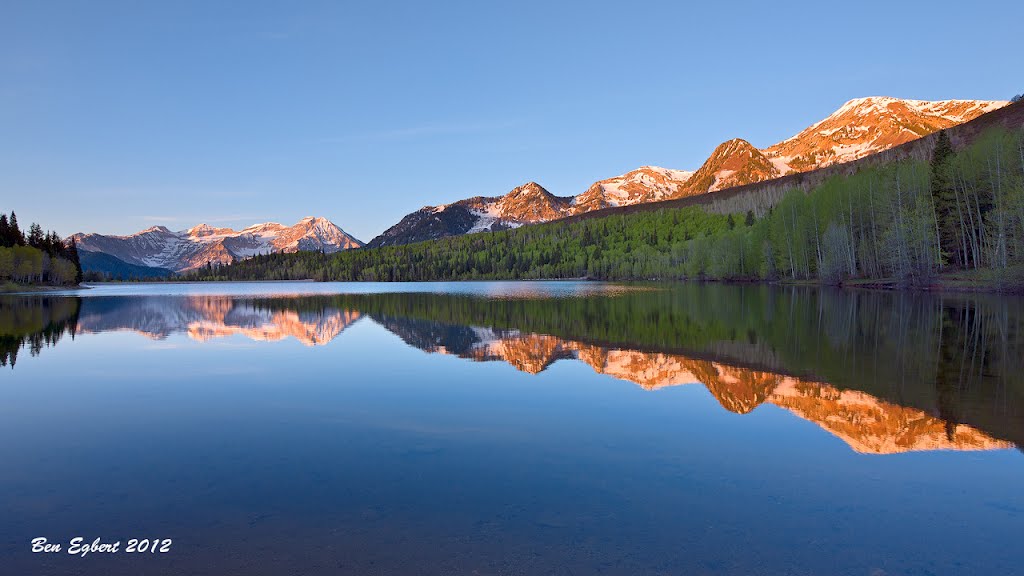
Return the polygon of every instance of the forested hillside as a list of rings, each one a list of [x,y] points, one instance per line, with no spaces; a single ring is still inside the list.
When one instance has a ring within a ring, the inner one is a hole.
[[[22,232],[15,213],[11,212],[9,217],[5,214],[0,214],[0,286],[51,285],[75,284],[82,280],[82,273],[77,250],[73,242],[67,245],[62,240],[55,232],[44,232],[38,224],[32,224],[27,235]]]
[[[834,176],[806,193],[794,188],[759,218],[752,212],[716,215],[694,206],[614,214],[607,217],[555,222],[492,233],[482,233],[401,246],[354,250],[332,255],[313,253],[263,255],[220,268],[206,267],[185,277],[192,280],[251,279],[377,280],[382,281],[548,278],[639,279],[703,279],[816,281],[832,284],[858,279],[885,281],[907,286],[926,286],[938,273],[956,270],[990,270],[998,273],[1024,263],[1024,143],[1021,132],[996,127],[988,130],[967,147],[955,153],[946,135],[937,136],[930,160],[910,159],[864,168],[851,175]]]
[[[890,279],[901,285],[927,285],[938,273],[953,270],[991,270],[998,273],[1024,261],[1024,140],[1021,132],[992,129],[960,153],[953,153],[948,138],[940,133],[930,161],[909,160],[865,170],[851,176],[830,179],[807,195],[794,190],[749,229],[735,229],[688,243],[685,257],[687,275],[727,279],[816,279],[830,285],[857,278]]]

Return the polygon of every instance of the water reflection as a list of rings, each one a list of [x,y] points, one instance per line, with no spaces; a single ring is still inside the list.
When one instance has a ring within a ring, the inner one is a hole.
[[[329,343],[359,318],[360,314],[353,310],[340,310],[327,306],[303,308],[303,298],[281,299],[280,305],[270,306],[265,300],[253,300],[221,296],[199,296],[179,297],[146,296],[136,297],[86,298],[78,319],[77,331],[84,333],[95,333],[126,330],[134,331],[152,339],[164,339],[175,333],[185,333],[191,339],[202,342],[234,335],[241,335],[254,341],[277,341],[292,337],[307,346]]]
[[[217,296],[15,297],[0,299],[0,362],[14,366],[22,349],[36,356],[46,347],[63,342],[62,336],[128,330],[159,340],[180,332],[199,342],[235,335],[266,342],[291,338],[309,346],[328,344],[352,324],[365,318],[382,326],[416,349],[478,362],[504,362],[525,373],[537,374],[561,359],[582,362],[595,371],[651,389],[695,383],[703,384],[726,410],[743,415],[766,403],[778,406],[829,431],[858,452],[882,454],[922,450],[981,450],[1007,448],[1024,443],[1024,316],[1019,298],[863,293],[756,287],[687,286],[668,289],[582,294],[569,298],[531,297],[499,298],[470,294],[402,293],[283,296]]]
[[[945,420],[917,408],[901,406],[857,390],[842,390],[826,383],[679,354],[612,348],[552,336],[470,327],[451,326],[423,321],[395,318],[379,318],[379,322],[411,345],[431,353],[448,354],[478,362],[501,361],[529,374],[541,373],[557,360],[570,359],[587,364],[596,372],[634,383],[647,390],[693,383],[703,384],[726,410],[739,414],[747,413],[764,403],[776,405],[820,426],[843,440],[856,452],[882,454],[922,450],[980,450],[1013,448],[1012,442],[997,439],[968,425]]]
[[[73,339],[77,328],[81,300],[77,298],[4,297],[0,299],[0,366],[15,366],[20,351],[27,348],[32,356],[38,356],[43,348],[54,345],[67,334]]]

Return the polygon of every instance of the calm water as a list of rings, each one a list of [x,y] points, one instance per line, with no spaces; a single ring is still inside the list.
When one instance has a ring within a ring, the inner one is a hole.
[[[176,284],[105,286],[75,294],[0,298],[0,534],[2,574],[700,574],[863,575],[1024,574],[1019,542],[1024,520],[1024,343],[1024,300],[1004,297],[911,295],[727,286],[631,287],[569,282],[427,284]],[[173,539],[167,554],[32,554],[30,541],[39,536],[64,545],[78,535],[88,540]]]

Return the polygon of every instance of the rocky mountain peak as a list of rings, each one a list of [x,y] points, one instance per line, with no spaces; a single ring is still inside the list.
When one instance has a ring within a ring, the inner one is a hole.
[[[141,231],[135,234],[136,235],[148,234],[157,233],[163,233],[167,234],[172,232],[165,226],[161,225],[152,226]]]
[[[504,200],[512,200],[550,197],[548,196],[554,196],[544,188],[535,182],[532,181],[517,187],[505,194],[502,198]]]
[[[901,99],[887,96],[873,96],[850,100],[824,119],[807,128],[795,136],[762,150],[778,166],[797,172],[802,172],[858,159],[970,120],[1006,105],[1004,101],[958,100],[926,101]]]
[[[712,153],[711,158],[732,156],[738,154],[745,154],[750,155],[758,151],[750,142],[741,138],[734,138],[719,144]]]
[[[705,162],[686,183],[680,196],[689,196],[775,178],[782,175],[781,171],[759,150],[746,140],[735,138],[719,145]]]
[[[492,205],[486,206],[484,210],[494,214],[501,219],[518,223],[530,223],[555,219],[565,216],[572,199],[560,198],[553,195],[537,183],[531,181],[510,191]]]
[[[204,237],[219,234],[230,234],[234,232],[231,228],[216,228],[208,224],[203,223],[190,228],[186,232],[187,235],[193,237]]]

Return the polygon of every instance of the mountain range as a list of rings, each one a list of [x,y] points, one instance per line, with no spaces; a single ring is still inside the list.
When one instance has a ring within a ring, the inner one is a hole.
[[[603,209],[685,198],[765,181],[857,160],[971,120],[1009,104],[1003,101],[957,100],[931,101],[907,100],[888,97],[869,97],[850,100],[829,116],[788,139],[763,149],[758,149],[746,140],[735,138],[720,144],[697,170],[676,170],[646,165],[618,176],[596,182],[576,196],[555,196],[535,182],[529,182],[501,196],[471,198],[437,206],[426,206],[412,213],[368,243],[368,247],[397,245],[454,235],[505,229],[583,214]]]
[[[1009,104],[1002,101],[962,100],[926,101],[879,97],[852,99],[824,119],[783,141],[760,150],[744,139],[734,138],[719,145],[699,168],[693,171],[644,166],[618,176],[598,181],[576,196],[556,196],[534,181],[528,182],[501,196],[478,196],[436,206],[426,206],[409,214],[368,243],[367,247],[398,245],[450,236],[506,229],[586,214],[609,208],[634,207],[667,200],[698,201],[710,192],[741,190],[755,186],[769,186],[775,181],[792,187],[791,179],[831,166],[851,166],[866,157],[904,145],[934,133],[970,121]],[[87,255],[83,266],[108,273],[159,276],[172,272],[183,272],[210,264],[225,264],[261,253],[313,250],[331,253],[364,245],[325,218],[309,217],[290,227],[275,223],[256,224],[239,231],[202,224],[177,232],[160,225],[126,236],[75,233],[72,237]]]
[[[155,226],[134,234],[123,236],[78,233],[72,236],[79,249],[85,252],[106,254],[127,265],[177,272],[187,271],[203,266],[229,264],[235,260],[272,252],[295,252],[301,250],[320,251],[331,253],[346,249],[359,247],[363,244],[326,218],[306,217],[291,227],[272,222],[253,225],[238,231],[201,224],[183,231],[172,231],[163,226]],[[91,254],[83,263],[84,270],[111,272],[101,267],[100,260]],[[107,261],[102,266],[111,266]],[[89,263],[95,263],[91,269]]]

